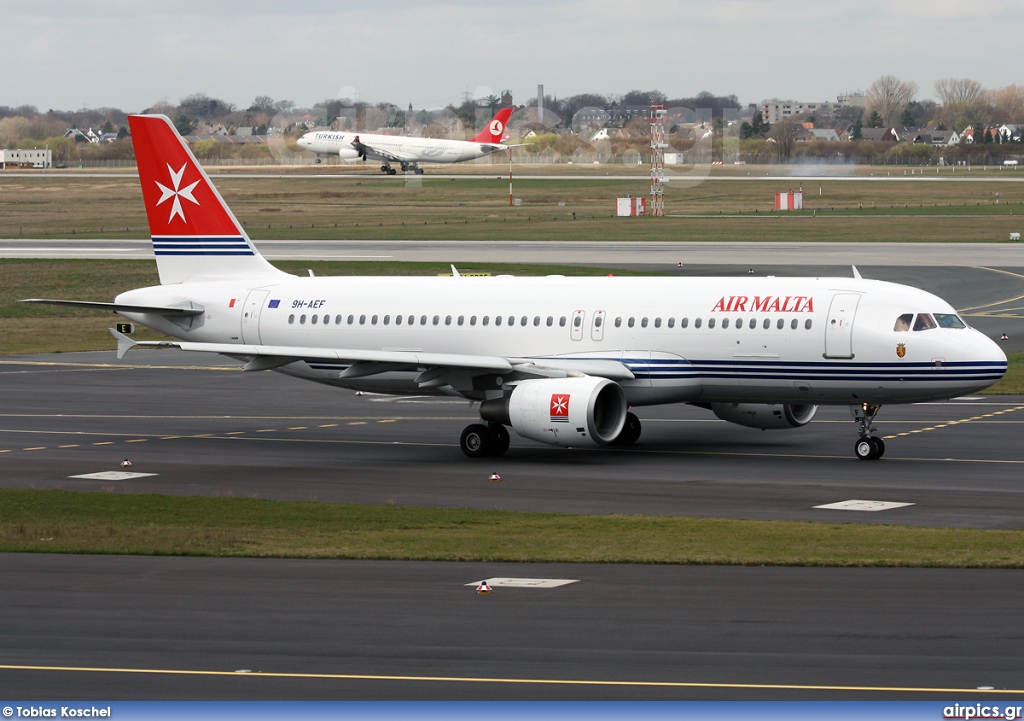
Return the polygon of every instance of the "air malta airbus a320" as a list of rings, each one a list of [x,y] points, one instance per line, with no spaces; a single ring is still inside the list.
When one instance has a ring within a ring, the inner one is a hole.
[[[318,163],[320,154],[337,155],[343,160],[351,161],[372,159],[382,162],[381,171],[393,175],[398,171],[390,167],[392,162],[399,163],[402,170],[423,174],[418,163],[453,163],[477,159],[507,149],[508,145],[501,144],[509,117],[514,112],[512,107],[504,107],[498,112],[481,132],[469,141],[348,132],[314,131],[304,134],[296,143],[304,149],[316,153]]]
[[[796,428],[809,423],[819,404],[850,405],[859,430],[854,453],[861,459],[879,459],[885,448],[871,425],[881,404],[940,400],[977,391],[999,380],[1007,368],[1006,356],[993,341],[964,323],[952,306],[936,296],[911,287],[860,278],[732,277],[707,278],[423,277],[394,281],[376,277],[296,277],[276,269],[261,256],[166,116],[132,116],[130,125],[161,285],[122,292],[112,303],[36,300],[110,310],[177,340],[138,343],[116,331],[119,358],[136,344],[222,354],[243,361],[245,371],[272,370],[329,385],[385,393],[447,394],[478,402],[481,420],[462,431],[460,448],[469,456],[501,455],[509,448],[509,427],[523,437],[555,446],[588,447],[637,442],[642,428],[629,407],[682,402],[705,408],[720,419],[758,429]]]

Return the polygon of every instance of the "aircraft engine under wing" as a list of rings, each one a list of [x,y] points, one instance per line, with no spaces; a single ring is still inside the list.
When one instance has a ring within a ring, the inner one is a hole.
[[[604,378],[584,376],[559,379],[527,380],[516,385],[511,394],[498,399],[485,401],[481,405],[481,417],[486,420],[511,426],[521,436],[553,445],[572,447],[606,445],[615,440],[624,427],[628,405],[622,387]]]
[[[801,427],[810,422],[817,410],[817,406],[809,404],[765,404],[743,403],[712,403],[710,408],[718,418],[733,423],[757,429],[783,429]]]

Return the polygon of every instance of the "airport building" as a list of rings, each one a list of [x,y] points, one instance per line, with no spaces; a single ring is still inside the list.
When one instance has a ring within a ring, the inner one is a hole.
[[[772,124],[791,119],[800,115],[814,116],[818,122],[826,122],[834,119],[837,111],[844,108],[865,107],[866,98],[863,94],[855,93],[839,95],[836,102],[811,102],[775,99],[762,101],[761,106],[762,117],[764,121]]]
[[[48,149],[0,149],[0,169],[17,168],[52,168],[52,151]]]

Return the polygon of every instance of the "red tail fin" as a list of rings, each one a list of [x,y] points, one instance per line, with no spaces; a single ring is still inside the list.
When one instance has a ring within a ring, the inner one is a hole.
[[[264,260],[168,118],[161,115],[129,116],[129,122],[145,206],[162,284],[233,277],[263,277],[283,274]]]
[[[489,122],[487,126],[477,135],[472,140],[472,142],[485,143],[500,143],[504,138],[508,119],[515,110],[511,107],[503,107]]]

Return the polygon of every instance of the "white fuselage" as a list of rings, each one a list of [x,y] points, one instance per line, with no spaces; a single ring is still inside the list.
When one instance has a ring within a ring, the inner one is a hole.
[[[361,155],[355,144],[357,140],[368,148],[367,157],[375,159],[385,158],[415,163],[451,163],[467,161],[486,156],[506,148],[499,144],[447,139],[362,133],[356,132],[314,131],[302,136],[297,143],[304,149],[318,154],[337,155],[344,160],[357,160]]]
[[[893,323],[902,314],[956,314],[951,306],[932,294],[902,285],[852,278],[586,278],[440,277],[412,278],[322,277],[285,279],[169,285],[127,291],[116,302],[167,306],[188,301],[206,308],[203,314],[178,323],[150,313],[122,313],[125,317],[186,341],[238,344],[241,358],[247,345],[459,354],[534,359],[554,358],[619,360],[636,378],[619,382],[631,405],[695,401],[836,404],[913,402],[950,397],[989,386],[1004,374],[1007,360],[995,342],[968,327],[896,331]],[[415,383],[423,368],[392,368],[370,376],[338,378],[352,364],[320,360],[289,362],[277,371],[342,387],[397,393],[428,392]],[[478,381],[466,396],[482,400],[506,381],[500,377]]]

